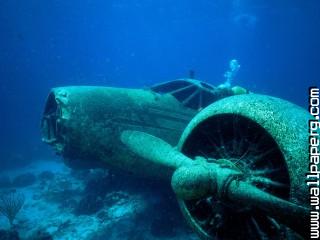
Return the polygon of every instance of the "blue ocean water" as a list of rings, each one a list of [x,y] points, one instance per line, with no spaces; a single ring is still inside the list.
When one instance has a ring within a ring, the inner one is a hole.
[[[99,85],[133,87],[149,86],[153,84],[187,76],[190,69],[194,70],[197,78],[215,85],[221,83],[229,62],[233,58],[238,59],[242,67],[235,82],[255,92],[269,94],[290,100],[306,107],[308,87],[319,82],[320,3],[316,0],[300,1],[233,0],[223,1],[198,0],[157,1],[149,0],[75,1],[69,0],[37,1],[1,0],[0,5],[0,27],[1,31],[0,48],[1,100],[2,104],[1,123],[1,148],[7,149],[24,148],[29,149],[40,143],[39,121],[47,93],[51,87],[69,85]]]
[[[230,59],[237,59],[241,67],[233,83],[242,86],[253,92],[271,95],[286,99],[306,108],[308,103],[308,87],[319,84],[320,28],[320,2],[316,0],[200,0],[196,1],[190,0],[111,0],[107,1],[97,0],[62,0],[42,1],[0,0],[0,96],[1,106],[0,129],[0,169],[6,169],[15,165],[11,159],[23,159],[27,162],[32,159],[49,158],[53,156],[52,150],[41,142],[40,129],[40,121],[46,97],[52,87],[71,85],[94,85],[124,87],[143,87],[188,76],[190,70],[195,71],[195,78],[217,86],[225,81],[224,74],[228,69]]]

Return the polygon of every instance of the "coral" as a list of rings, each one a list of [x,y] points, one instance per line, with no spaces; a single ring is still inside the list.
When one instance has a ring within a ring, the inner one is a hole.
[[[124,192],[118,191],[120,192],[114,192],[107,194],[104,200],[104,202],[105,206],[110,207],[118,203],[122,203],[129,200],[129,195]]]
[[[11,192],[12,193],[5,194],[7,195],[0,196],[0,213],[7,217],[9,221],[11,227],[13,226],[13,222],[16,216],[22,207],[25,201],[25,198],[23,194],[19,194]]]
[[[41,194],[43,198],[47,201],[64,204],[65,203],[78,196],[80,192],[80,187],[75,184],[71,179],[66,176],[57,176],[45,186],[43,188],[45,189]]]
[[[88,195],[87,195],[80,200],[74,212],[77,215],[88,215],[93,214],[100,210],[103,206],[103,199],[96,195],[90,194]]]

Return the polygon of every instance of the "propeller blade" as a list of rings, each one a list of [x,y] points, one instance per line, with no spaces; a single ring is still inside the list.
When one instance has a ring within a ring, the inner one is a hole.
[[[133,152],[141,157],[154,163],[163,165],[170,168],[174,170],[182,166],[190,165],[193,161],[178,151],[173,147],[169,144],[161,139],[152,135],[143,132],[127,130],[122,132],[121,137],[121,141]]]

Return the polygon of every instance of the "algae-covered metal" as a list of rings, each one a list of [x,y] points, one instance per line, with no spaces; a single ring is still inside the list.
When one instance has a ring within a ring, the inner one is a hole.
[[[120,133],[124,130],[137,130],[146,132],[163,139],[171,144],[176,145],[184,128],[198,110],[206,106],[219,96],[219,98],[232,95],[232,91],[218,90],[210,85],[194,79],[181,79],[176,81],[163,83],[155,86],[150,89],[135,89],[104,87],[78,86],[55,88],[50,92],[46,104],[41,124],[43,141],[52,145],[58,154],[63,156],[67,165],[77,168],[90,167],[113,166],[137,174],[167,177],[168,173],[159,170],[157,165],[149,165],[140,158],[128,151],[120,141]],[[180,97],[186,96],[186,102]]]
[[[184,216],[202,239],[298,239],[302,236],[306,236],[307,200],[308,189],[302,180],[308,168],[308,133],[307,124],[310,116],[305,110],[282,99],[256,94],[248,94],[224,98],[206,107],[212,101],[228,96],[246,92],[243,88],[229,89],[210,88],[197,80],[175,80],[172,85],[165,83],[146,90],[99,87],[67,87],[53,89],[48,97],[42,121],[42,133],[44,141],[54,146],[57,152],[62,155],[69,166],[78,167],[115,167],[142,176],[158,177],[167,180],[171,180],[171,186],[176,194]],[[198,113],[203,107],[207,108]],[[171,147],[178,144],[178,148]]]
[[[308,122],[310,115],[303,109],[289,102],[275,97],[253,94],[249,94],[223,99],[211,105],[198,114],[189,124],[183,134],[178,145],[181,152],[191,158],[198,156],[206,158],[208,162],[215,162],[225,166],[242,172],[248,182],[273,195],[296,204],[307,207],[308,188],[302,180],[308,169]],[[285,233],[287,238],[300,239],[278,222],[267,214],[245,208],[240,204],[231,204],[227,202],[220,203],[214,195],[194,200],[179,200],[182,211],[190,223],[203,239],[232,239],[236,237],[244,238],[250,234],[252,239],[263,237],[267,239],[282,239]],[[301,216],[301,222],[298,231],[306,233],[307,222],[303,221]],[[292,215],[288,211],[287,219]]]
[[[140,158],[129,153],[121,143],[119,135],[123,130],[132,129],[147,132],[164,139],[172,144],[176,144],[184,128],[192,117],[195,115],[196,111],[192,109],[183,107],[172,95],[161,95],[149,90],[112,88],[104,87],[84,87],[66,87],[53,89],[48,97],[42,123],[43,140],[48,143],[54,146],[57,152],[63,156],[67,164],[73,167],[97,167],[106,165],[115,167],[138,174],[145,174],[150,171],[153,173],[162,173],[158,170],[156,165],[148,166]]]
[[[156,137],[146,133],[134,131],[124,131],[121,136],[121,140],[131,150],[146,160],[157,164],[174,171],[171,181],[172,187],[178,198],[187,201],[193,200],[199,202],[193,206],[192,211],[198,210],[198,214],[206,209],[200,201],[206,201],[206,204],[213,208],[222,204],[239,205],[246,210],[241,212],[244,218],[253,211],[260,212],[261,217],[266,215],[273,220],[285,225],[296,231],[303,236],[306,236],[305,226],[300,222],[307,222],[308,216],[308,208],[285,200],[267,192],[266,189],[261,189],[250,181],[250,177],[234,165],[227,166],[223,163],[228,161],[232,162],[232,159],[217,159],[213,161],[209,161],[205,158],[199,156],[192,160],[162,140]],[[212,238],[217,236],[218,232],[213,233],[213,229],[219,221],[216,215],[220,213],[207,209],[208,211],[201,214],[209,214],[210,218],[200,222],[204,226],[208,226],[211,233],[201,234],[204,239]],[[270,238],[275,239],[274,233],[260,231],[266,236],[273,234]],[[242,238],[252,235],[246,228],[245,236],[242,233]],[[234,237],[241,236],[238,232],[232,232]],[[219,238],[225,239],[230,237],[222,236],[219,232]],[[212,200],[213,196],[216,200],[216,205]],[[193,219],[191,214],[187,217]],[[237,214],[237,209],[232,210]],[[229,216],[218,216],[228,218]]]

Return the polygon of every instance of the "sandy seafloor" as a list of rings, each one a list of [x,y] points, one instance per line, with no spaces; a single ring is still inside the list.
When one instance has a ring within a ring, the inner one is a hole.
[[[18,232],[21,239],[50,239],[69,240],[73,239],[80,240],[98,240],[102,239],[115,240],[142,240],[147,239],[182,240],[194,240],[199,239],[186,224],[175,202],[166,202],[161,195],[157,195],[157,189],[152,190],[128,186],[126,181],[122,184],[115,187],[111,184],[110,190],[104,191],[99,184],[111,175],[109,171],[96,170],[76,171],[67,167],[59,160],[52,161],[36,161],[31,165],[19,170],[1,173],[2,178],[7,176],[13,179],[17,176],[27,173],[36,177],[29,183],[25,182],[27,186],[11,187],[10,188],[2,186],[0,189],[1,195],[13,190],[19,193],[23,193],[25,197],[25,203],[14,222],[14,227]],[[6,218],[0,214],[0,229],[9,229],[9,224]],[[79,204],[87,196],[93,196],[93,203],[89,200],[83,204]],[[122,176],[117,176],[113,181],[120,180]],[[100,207],[95,208],[95,200]],[[95,193],[95,182],[98,186]],[[51,236],[48,238],[40,236]],[[98,197],[93,195],[98,193]]]

